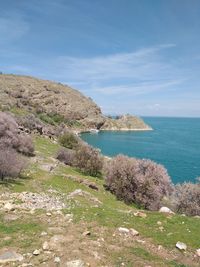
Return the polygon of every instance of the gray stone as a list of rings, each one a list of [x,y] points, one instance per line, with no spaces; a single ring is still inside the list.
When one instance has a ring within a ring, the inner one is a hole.
[[[0,254],[0,263],[6,263],[10,262],[21,261],[23,260],[23,256],[21,254],[15,253],[17,252],[10,250],[8,250]]]
[[[45,241],[42,246],[43,250],[49,250],[49,245],[47,241]]]

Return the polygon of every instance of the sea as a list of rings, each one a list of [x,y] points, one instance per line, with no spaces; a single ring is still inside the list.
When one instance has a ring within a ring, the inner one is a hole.
[[[114,156],[118,154],[122,154],[143,159],[150,159],[163,165],[167,170],[174,184],[191,181],[189,182],[195,182],[197,177],[200,177],[200,118],[177,118],[155,117],[143,117],[143,120],[153,128],[153,131],[101,131],[98,133],[85,133],[81,134],[81,138],[88,143],[93,146],[100,149],[103,154],[109,156]]]

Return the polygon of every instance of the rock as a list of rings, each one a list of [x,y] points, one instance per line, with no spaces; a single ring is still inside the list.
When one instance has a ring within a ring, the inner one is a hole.
[[[176,247],[180,250],[184,250],[184,252],[187,248],[187,245],[184,243],[179,241],[176,243]]]
[[[135,236],[139,235],[139,232],[132,228],[128,229],[128,228],[119,227],[118,230],[119,232],[123,234]]]
[[[0,254],[0,263],[6,263],[18,261],[22,261],[23,260],[23,256],[20,254],[19,254],[12,250],[8,250]]]
[[[196,252],[196,254],[199,258],[200,256],[200,249],[197,249]]]
[[[46,213],[47,216],[51,216],[52,214],[48,212],[49,213]]]
[[[41,232],[40,236],[46,236],[47,234],[48,233],[44,231],[42,232]]]
[[[15,210],[15,206],[9,202],[8,202],[4,205],[4,209],[8,211],[12,211]]]
[[[130,230],[129,232],[129,229],[123,227],[119,227],[118,230],[119,232],[125,234],[129,234]]]
[[[139,211],[138,211],[134,213],[133,212],[134,216],[138,217],[145,218],[147,217],[146,213]]]
[[[81,260],[72,260],[74,261],[70,261],[66,262],[64,266],[67,267],[84,267],[85,265],[83,261]]]
[[[162,225],[162,222],[158,221],[157,220],[157,225]]]
[[[164,213],[174,214],[173,210],[172,212],[168,207],[161,207],[159,211],[159,212]]]
[[[49,250],[49,245],[47,241],[45,241],[42,246],[43,250]]]
[[[139,232],[132,228],[130,230],[130,234],[133,236],[138,236],[139,234]]]
[[[40,254],[40,250],[37,249],[33,251],[33,255],[38,256]]]
[[[55,263],[60,263],[60,261],[61,261],[59,257],[55,257],[54,260]]]
[[[86,231],[85,232],[84,231],[82,235],[84,236],[88,236],[92,234],[91,233],[90,231]]]

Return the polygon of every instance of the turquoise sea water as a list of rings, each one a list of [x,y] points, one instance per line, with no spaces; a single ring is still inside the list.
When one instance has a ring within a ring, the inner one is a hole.
[[[168,172],[171,177],[173,182],[175,183],[187,181],[193,181],[194,183],[196,177],[200,177],[200,118],[169,118],[145,117],[144,120],[153,127],[153,131],[138,132],[102,131],[97,134],[93,134],[85,133],[81,135],[81,138],[93,146],[100,148],[104,155],[113,156],[122,153],[129,156],[141,158],[148,158],[162,164],[167,168]]]

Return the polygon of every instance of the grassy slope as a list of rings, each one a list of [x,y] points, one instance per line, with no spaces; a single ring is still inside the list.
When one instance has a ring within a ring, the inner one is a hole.
[[[196,249],[200,246],[199,242],[200,230],[200,222],[198,218],[184,217],[179,215],[169,216],[164,215],[157,212],[146,212],[148,218],[142,218],[132,215],[136,208],[133,206],[128,206],[121,201],[117,201],[113,195],[103,189],[103,180],[98,179],[84,175],[72,168],[59,164],[53,172],[48,172],[41,168],[41,164],[55,163],[53,158],[60,146],[47,139],[36,137],[35,142],[38,162],[30,162],[28,169],[21,179],[8,184],[4,183],[0,184],[0,192],[20,192],[24,191],[39,192],[47,192],[50,188],[55,189],[64,196],[71,192],[78,188],[88,192],[102,202],[101,208],[92,206],[89,200],[79,197],[74,200],[70,200],[69,209],[63,210],[64,213],[74,213],[74,223],[79,231],[83,226],[92,231],[92,235],[88,239],[97,240],[99,235],[98,233],[102,230],[106,246],[102,249],[107,260],[106,264],[111,264],[108,266],[121,266],[122,261],[127,266],[143,266],[148,263],[154,266],[192,266],[192,262],[188,265],[186,258],[190,258]],[[0,211],[0,248],[12,246],[18,248],[18,252],[31,252],[36,248],[41,247],[42,241],[39,237],[41,231],[48,231],[48,224],[44,217],[46,212],[38,210],[34,215],[27,213],[21,213],[20,218],[12,222],[8,222],[4,220],[4,213]],[[122,227],[133,228],[140,232],[141,239],[146,242],[140,243],[133,241],[125,241],[115,235],[116,227]],[[71,175],[94,182],[98,185],[99,191],[92,190],[85,185],[68,178],[67,175]],[[177,241],[181,241],[187,244],[188,249],[185,259],[180,251],[175,250],[175,245]],[[164,253],[158,253],[156,250],[159,244],[164,247]],[[158,221],[162,222],[163,231],[159,230]],[[120,249],[108,249],[116,246]],[[65,197],[63,201],[69,202]],[[175,255],[176,260],[173,259]]]

